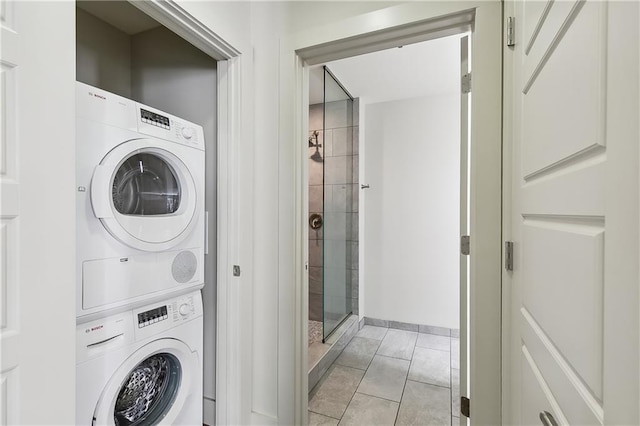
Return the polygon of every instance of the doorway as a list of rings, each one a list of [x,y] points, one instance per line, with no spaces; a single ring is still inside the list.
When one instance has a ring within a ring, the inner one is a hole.
[[[474,41],[472,48],[472,64],[475,90],[470,109],[472,114],[470,159],[471,181],[469,206],[473,218],[470,224],[472,256],[470,260],[470,347],[471,359],[469,364],[472,381],[471,393],[476,395],[474,417],[479,422],[500,423],[501,410],[500,347],[501,218],[500,214],[501,90],[500,68],[501,58],[500,5],[496,3],[480,3],[467,9],[460,5],[433,3],[399,7],[403,13],[386,15],[386,11],[370,15],[385,15],[384,29],[362,22],[347,29],[343,23],[332,25],[289,41],[294,50],[283,52],[281,59],[281,78],[297,81],[295,98],[287,101],[285,95],[281,109],[295,105],[297,140],[291,142],[291,148],[301,163],[307,160],[307,149],[300,149],[300,141],[307,138],[306,117],[308,67],[330,61],[472,30]],[[307,415],[306,345],[307,333],[306,327],[300,327],[296,339],[296,381],[297,391],[296,418],[301,419]],[[297,324],[302,324],[307,314],[306,295],[300,294],[294,310],[299,313]],[[304,264],[307,255],[305,249],[296,263],[300,281],[306,282]],[[306,217],[294,230],[301,245],[306,243]],[[307,171],[302,166],[299,177],[301,183]],[[482,386],[483,392],[474,392],[473,386]],[[343,38],[331,38],[336,30]],[[298,200],[306,200],[305,195],[299,195]],[[483,291],[475,291],[481,284]]]
[[[468,142],[461,137],[461,78],[461,35],[456,35],[344,59],[310,69],[309,141],[320,141],[309,145],[309,218],[324,205],[325,222],[342,223],[341,229],[355,229],[346,235],[352,250],[324,249],[325,256],[340,257],[340,265],[347,263],[353,274],[349,295],[353,313],[360,318],[359,328],[345,337],[342,352],[331,357],[330,345],[325,345],[330,362],[318,361],[327,373],[318,379],[315,362],[321,345],[312,341],[313,321],[317,311],[315,291],[326,289],[332,297],[345,274],[331,274],[336,265],[323,265],[315,247],[335,243],[335,229],[309,227],[310,284],[309,289],[309,357],[310,423],[343,419],[366,422],[385,417],[389,423],[460,423],[459,360],[460,279],[466,279],[460,272],[459,235],[465,232],[460,225],[460,210],[466,207],[466,186],[459,185],[468,175],[461,172],[461,150],[466,154]],[[353,115],[340,117],[336,113],[344,100],[332,100],[329,108],[318,101],[328,92],[327,76],[354,96],[353,108],[341,108]],[[349,177],[338,181],[318,172],[335,173],[347,168]],[[427,403],[416,404],[416,395],[429,398]],[[340,222],[342,211],[349,211],[347,219]],[[359,257],[365,261],[351,264],[350,259]],[[331,391],[338,383],[342,384],[340,392]],[[323,231],[333,238],[321,240]],[[336,216],[336,206],[346,207]],[[365,411],[360,410],[364,403],[372,406]],[[322,111],[327,111],[323,129]]]

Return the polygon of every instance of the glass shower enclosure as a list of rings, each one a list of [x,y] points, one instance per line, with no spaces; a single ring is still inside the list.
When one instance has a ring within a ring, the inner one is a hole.
[[[323,136],[322,187],[322,307],[323,343],[352,312],[352,267],[358,250],[354,250],[351,237],[354,225],[352,218],[354,172],[353,163],[353,144],[354,100],[327,67],[323,67],[322,131]]]

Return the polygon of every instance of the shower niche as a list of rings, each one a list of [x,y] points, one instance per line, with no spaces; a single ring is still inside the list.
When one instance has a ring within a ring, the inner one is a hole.
[[[309,342],[324,342],[347,317],[358,312],[358,117],[358,100],[353,98],[326,66],[310,69],[310,86],[309,127],[308,142],[309,184]]]

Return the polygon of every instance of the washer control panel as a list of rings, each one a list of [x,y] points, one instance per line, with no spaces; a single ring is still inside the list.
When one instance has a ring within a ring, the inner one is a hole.
[[[157,113],[149,111],[143,108],[140,108],[140,119],[143,123],[147,123],[165,129],[170,130],[171,126],[170,119],[167,117]]]
[[[166,305],[160,307],[137,314],[138,324],[138,328],[142,328],[161,321],[168,319],[168,310]]]
[[[179,296],[155,304],[151,304],[132,311],[135,333],[137,339],[148,337],[180,325],[181,324],[195,319],[203,315],[203,311],[202,298],[199,290],[194,292]]]

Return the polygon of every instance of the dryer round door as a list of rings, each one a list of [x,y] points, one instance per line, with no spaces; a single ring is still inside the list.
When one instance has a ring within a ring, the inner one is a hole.
[[[162,251],[172,248],[188,237],[196,222],[198,196],[193,178],[187,166],[170,150],[176,147],[174,143],[153,139],[137,139],[122,143],[110,151],[95,169],[91,185],[91,199],[94,213],[101,221],[110,234],[123,243],[140,250],[149,251]]]
[[[188,397],[192,394],[199,380],[197,355],[191,352],[183,342],[174,339],[164,338],[152,342],[141,348],[128,358],[116,371],[103,390],[95,410],[94,415],[96,425],[133,426],[159,424],[173,424],[181,414]]]

